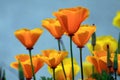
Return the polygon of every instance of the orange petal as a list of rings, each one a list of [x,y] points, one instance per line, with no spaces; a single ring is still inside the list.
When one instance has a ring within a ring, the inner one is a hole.
[[[18,61],[23,62],[29,59],[30,59],[28,54],[20,54],[15,56],[16,60],[20,60]]]
[[[96,69],[99,73],[101,72],[100,69],[98,61],[96,58],[97,57],[92,56],[88,56],[87,55],[86,60],[93,64]]]
[[[10,65],[12,68],[17,69],[18,69],[18,62],[12,62]]]

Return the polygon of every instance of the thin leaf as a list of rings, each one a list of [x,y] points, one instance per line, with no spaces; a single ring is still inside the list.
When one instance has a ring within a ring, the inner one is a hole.
[[[53,78],[49,78],[49,77],[42,76],[40,80],[53,80]]]
[[[18,67],[19,75],[19,80],[25,80],[23,71],[21,63],[18,61],[19,63]]]
[[[42,80],[46,80],[46,77],[42,76],[41,79]]]
[[[118,68],[118,59],[117,50],[114,57],[114,65],[113,66],[114,70],[117,70]]]
[[[3,73],[2,80],[6,80],[5,74],[5,70],[3,70]]]

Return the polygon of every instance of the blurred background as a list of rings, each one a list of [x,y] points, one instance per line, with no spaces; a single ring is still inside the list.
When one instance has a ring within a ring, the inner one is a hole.
[[[71,7],[82,6],[88,8],[90,11],[90,17],[81,24],[95,24],[97,28],[96,34],[98,35],[96,36],[107,35],[111,35],[115,38],[118,39],[118,34],[120,31],[120,29],[118,29],[112,25],[112,21],[118,10],[120,10],[120,0],[0,0],[0,67],[4,68],[6,71],[6,76],[7,80],[18,80],[18,75],[17,71],[11,68],[10,65],[11,62],[15,61],[14,55],[24,53],[28,54],[28,52],[24,46],[15,38],[14,33],[17,29],[26,28],[32,29],[38,27],[42,27],[41,24],[41,20],[45,19],[46,18],[51,18],[55,17],[51,14],[61,8],[66,8]],[[57,42],[51,35],[48,31],[44,29],[44,33],[43,33],[34,47],[32,54],[36,54],[40,53],[41,50],[50,49],[58,49],[57,46]],[[40,76],[51,76],[48,72],[46,68],[47,68],[47,65],[43,66],[36,75],[37,78],[40,79]],[[79,51],[73,43],[73,47],[74,57],[76,58],[79,64]],[[65,44],[66,49],[69,51],[69,39],[67,36],[63,36],[63,38],[62,38]],[[89,49],[85,46],[85,47],[83,50],[83,61],[85,60],[85,56],[89,55],[91,53],[87,50]],[[78,75],[76,79],[77,80],[78,76],[79,77]],[[77,74],[79,75],[81,73]]]

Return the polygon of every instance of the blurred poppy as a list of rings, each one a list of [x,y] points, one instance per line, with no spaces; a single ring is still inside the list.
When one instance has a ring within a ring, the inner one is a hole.
[[[49,19],[42,20],[42,26],[48,30],[56,39],[60,39],[64,32],[64,31],[59,22],[57,19],[47,18]]]
[[[18,60],[19,60],[22,66],[25,77],[29,79],[30,78],[32,78],[32,72],[30,60],[29,55],[25,54],[19,54],[21,55],[16,55],[15,57],[17,61],[16,62],[12,62],[10,65],[11,67],[18,70],[18,63],[19,65]],[[32,56],[33,63],[34,69],[34,73],[35,73],[44,65],[42,59],[41,59],[36,56]]]
[[[92,63],[97,71],[97,72],[101,73],[103,70],[108,72],[109,71],[107,65],[107,52],[105,51],[95,51],[93,52],[94,56],[87,56],[86,58],[88,62]],[[110,71],[113,72],[113,68],[112,67]],[[112,55],[110,58],[111,62],[112,60]]]
[[[43,30],[39,28],[36,28],[31,30],[24,28],[23,29],[17,30],[14,32],[15,35],[20,42],[28,49],[32,49],[35,44],[40,36],[43,32]]]
[[[116,15],[113,19],[113,25],[116,27],[120,28],[120,11],[117,11]]]
[[[89,10],[87,8],[81,7],[75,7],[71,8],[67,8],[59,9],[59,11],[53,13],[54,15],[55,16],[56,16],[64,30],[65,30],[66,33],[68,33],[68,35],[73,35],[79,28],[81,24],[89,15]]]
[[[87,78],[91,76],[92,74],[92,68],[93,68],[91,63],[87,61],[84,61],[83,64],[83,73],[85,78]]]
[[[95,49],[93,50],[98,51],[105,51],[103,50],[107,51],[107,45],[109,45],[110,52],[113,53],[116,51],[118,44],[116,39],[109,35],[107,36],[100,36],[96,38],[96,42]],[[88,49],[92,52],[93,49],[91,48],[93,48],[91,44],[92,43],[88,43],[87,45]]]
[[[58,51],[54,49],[47,49],[49,50],[44,50],[42,51],[42,55],[37,55],[42,58],[45,63],[49,65],[47,66],[50,66],[52,68],[56,68],[57,66],[58,65],[59,65],[64,58],[68,55],[68,52],[66,51]]]
[[[84,46],[88,41],[92,35],[96,30],[96,27],[93,25],[82,25],[74,35],[72,38],[73,42],[80,48],[84,47]]]

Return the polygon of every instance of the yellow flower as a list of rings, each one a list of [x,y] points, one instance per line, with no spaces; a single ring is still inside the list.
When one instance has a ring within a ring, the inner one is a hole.
[[[24,75],[26,78],[32,78],[32,73],[30,60],[29,55],[25,54],[19,54],[21,55],[16,55],[15,57],[17,61],[16,62],[12,62],[10,65],[11,67],[18,70],[18,63],[19,65],[18,60],[19,60],[21,64],[23,69]],[[34,69],[34,73],[35,73],[43,66],[43,62],[42,59],[41,59],[36,56],[32,56],[33,63]]]
[[[72,8],[67,8],[59,9],[59,11],[57,12],[52,13],[57,17],[57,18],[62,26],[66,33],[68,33],[68,35],[72,35],[77,31],[80,26],[80,25],[89,15],[89,10],[83,7],[74,7]]]
[[[120,12],[119,10],[116,14],[116,15],[113,19],[113,25],[119,28],[120,28]]]
[[[42,26],[48,30],[56,39],[60,39],[64,32],[64,31],[60,24],[58,20],[56,19],[49,18],[49,19],[42,20]]]
[[[89,39],[94,32],[96,31],[96,27],[93,25],[82,25],[74,35],[72,38],[73,42],[80,48],[84,47],[84,46],[89,40]]]
[[[42,57],[41,55],[37,55],[42,58],[45,63],[49,65],[47,66],[50,66],[52,68],[56,68],[57,66],[58,65],[59,65],[64,58],[68,55],[68,52],[64,51],[59,51],[52,49],[48,50],[50,49],[46,50],[43,50],[42,53]]]
[[[15,35],[20,42],[28,49],[32,49],[35,44],[40,36],[43,32],[43,30],[39,28],[34,28],[36,29],[31,30],[24,28],[23,29],[17,30],[14,32]]]
[[[65,71],[67,78],[67,80],[72,80],[72,75],[71,62],[71,58],[65,58],[63,61]],[[56,67],[55,72],[55,74],[56,80],[66,80],[63,72],[62,65],[60,64]],[[80,68],[75,59],[73,60],[74,66],[74,75],[77,75],[80,69]],[[48,68],[48,72],[49,70],[50,74],[52,74],[52,70],[49,66]]]
[[[107,51],[107,45],[109,45],[110,51],[112,53],[114,53],[116,51],[117,47],[118,43],[117,45],[117,40],[111,36],[100,36],[96,38],[96,40],[95,51],[98,50],[96,51],[101,50],[99,51],[103,50]],[[88,49],[92,52],[92,46],[90,42],[89,44],[87,44]]]
[[[90,62],[86,61],[84,61],[83,64],[83,73],[85,78],[87,78],[91,76],[92,74],[92,64]]]

